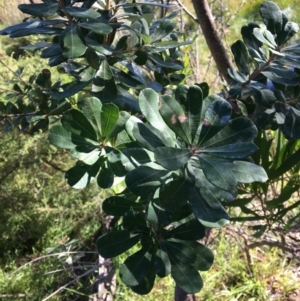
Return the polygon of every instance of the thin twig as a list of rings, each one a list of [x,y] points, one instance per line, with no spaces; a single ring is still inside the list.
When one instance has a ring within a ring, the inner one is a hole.
[[[5,67],[11,72],[13,73],[13,75],[17,77],[24,85],[28,86],[28,84],[25,80],[24,81],[22,77],[16,74],[16,72],[15,72],[6,64],[0,59],[0,63]]]
[[[65,289],[69,286],[75,282],[76,282],[82,278],[89,275],[95,271],[101,264],[97,264],[91,269],[80,275],[71,281],[66,284],[62,286],[52,293],[42,300],[42,301],[46,301],[48,300],[57,294],[61,291]]]
[[[196,22],[198,22],[198,21],[197,17],[190,12],[184,5],[180,0],[176,0],[176,1],[178,4],[186,14]]]
[[[44,255],[34,259],[26,263],[10,274],[10,276],[14,275],[15,274],[22,269],[31,264],[47,258],[58,256],[69,256],[69,254],[76,254],[80,253],[89,254],[95,254],[98,252],[88,251],[71,251],[67,252],[63,252],[51,254]]]

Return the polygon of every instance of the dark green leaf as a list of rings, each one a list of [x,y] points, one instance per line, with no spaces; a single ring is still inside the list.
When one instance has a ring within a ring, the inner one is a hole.
[[[135,210],[139,211],[143,209],[143,205],[132,200],[129,200],[123,197],[117,196],[112,196],[108,198],[102,203],[102,208],[105,213],[109,215],[119,216],[123,216],[127,211],[131,210],[135,211]]]
[[[85,52],[87,47],[86,46],[83,41],[82,35],[79,31],[77,26],[75,25],[69,25],[63,32],[60,36],[60,43],[63,55],[65,57],[69,59],[76,58],[82,56]]]
[[[202,289],[203,285],[203,282],[201,277],[199,273],[196,269],[193,264],[184,264],[180,264],[172,265],[171,272],[171,274],[174,279],[176,283],[181,289],[190,294],[194,294],[198,292]]]
[[[282,31],[287,21],[288,21],[286,16],[280,9],[276,3],[269,1],[265,1],[260,7],[259,11],[262,18],[267,28],[271,33],[277,37],[279,44],[283,43],[282,42],[281,39]]]
[[[196,85],[192,86],[190,86],[187,92],[187,98],[185,106],[186,111],[188,120],[187,121],[189,125],[190,133],[192,141],[193,141],[197,133],[198,128],[199,126],[202,108],[202,104],[204,96],[202,91],[200,87]]]
[[[99,170],[99,165],[95,164],[91,166],[90,165],[82,164],[81,162],[77,162],[75,166],[68,170],[65,174],[65,180],[66,178],[68,184],[74,188],[78,189],[82,189],[87,187],[90,183],[96,176]]]
[[[257,129],[253,122],[248,118],[241,117],[231,120],[225,127],[209,140],[205,142],[202,146],[208,148],[231,144],[238,142],[252,141],[256,137],[257,133]]]
[[[163,38],[170,34],[175,28],[177,24],[167,19],[161,19],[154,23],[154,25],[150,28],[150,32],[152,40],[152,43],[159,41]]]
[[[156,254],[154,257],[154,266],[155,272],[158,276],[162,278],[167,276],[170,274],[171,270],[171,265],[169,257],[166,251],[159,247],[158,248]]]
[[[299,27],[297,23],[291,22],[287,22],[284,27],[284,31],[282,35],[282,44],[286,43],[289,40],[299,31]]]
[[[81,22],[77,25],[79,26],[88,29],[97,34],[102,35],[106,35],[112,32],[113,30],[114,29],[110,26],[106,24],[98,22],[91,21],[89,22]],[[100,52],[102,53],[101,50]]]
[[[235,81],[239,83],[244,83],[248,81],[248,76],[243,73],[239,71],[237,71],[233,69],[230,68],[226,71],[228,71],[228,75]]]
[[[85,143],[85,144],[79,146],[70,150],[70,155],[74,158],[88,165],[92,165],[96,163],[98,160],[101,154],[101,149],[98,147],[97,146]]]
[[[281,128],[283,133],[287,139],[299,139],[300,137],[300,111],[293,107],[289,107],[285,119],[285,121]]]
[[[37,4],[22,4],[18,5],[18,9],[22,11],[23,13],[38,17],[49,17],[55,14],[58,8],[59,8],[58,3],[41,3]]]
[[[221,189],[210,183],[204,174],[200,164],[199,163],[197,164],[193,164],[194,169],[193,170],[195,177],[196,184],[195,182],[195,184],[197,188],[199,188],[201,196],[204,198],[211,208],[220,208],[222,207],[220,203],[221,202],[231,202],[235,199],[237,195],[237,191],[231,192],[226,191]]]
[[[171,240],[166,240],[163,244],[164,249],[166,250],[170,259],[172,265],[181,263],[182,264],[190,264],[195,262],[196,258],[197,257],[194,249],[187,244],[186,245],[185,241],[179,242]]]
[[[183,240],[197,240],[201,239],[206,236],[205,235],[205,228],[197,219],[193,219],[175,228],[168,232],[173,238]]]
[[[182,167],[191,158],[192,154],[192,153],[189,149],[185,149],[166,147],[159,147],[155,149],[155,158],[158,163],[167,169],[172,170],[176,170]]]
[[[164,136],[164,132],[162,132],[151,126],[151,125],[138,122],[137,122],[134,127],[132,133],[140,145],[147,149],[151,151],[155,151],[156,148],[165,146],[164,140],[165,141],[167,140]]]
[[[296,73],[281,66],[270,66],[266,68],[261,72],[261,73],[267,77],[267,78],[273,82],[281,84],[288,85],[292,86],[299,85],[300,80],[300,76]]]
[[[112,171],[107,165],[103,165],[97,177],[97,183],[99,187],[104,189],[109,188],[113,185],[114,179],[114,175]]]
[[[165,122],[176,134],[178,136],[182,139],[188,144],[190,145],[191,143],[191,135],[189,127],[188,119],[183,109],[178,102],[174,100],[171,96],[167,95],[163,95],[161,98],[161,103],[160,112]]]
[[[136,195],[147,196],[151,193],[156,190],[158,186],[162,184],[166,180],[166,176],[170,173],[168,170],[163,169],[158,165],[152,164],[148,166],[140,166],[133,170],[127,174],[125,179],[127,187]]]
[[[206,271],[210,269],[213,263],[214,259],[214,255],[212,251],[208,248],[200,243],[193,241],[194,242],[189,242],[189,245],[194,248],[195,251],[197,255],[197,258],[195,263],[193,266],[198,270],[202,271]]]
[[[67,131],[62,125],[55,125],[50,129],[48,139],[50,143],[58,147],[66,149],[71,149],[75,147],[76,147],[76,145],[73,141],[72,136],[73,136],[71,132]]]
[[[91,9],[81,8],[83,7],[76,7],[74,6],[72,7],[69,6],[65,8],[66,12],[73,17],[78,18],[86,18],[93,19],[101,16],[99,13]],[[103,25],[104,24],[98,23],[99,25]]]
[[[264,182],[268,180],[268,176],[263,168],[250,162],[242,161],[236,161],[229,163],[225,163],[226,166],[231,169],[235,178],[237,182],[244,183],[249,183],[257,181],[258,182]]]
[[[258,52],[260,47],[263,45],[253,34],[253,30],[256,28],[260,28],[258,24],[254,23],[249,23],[248,26],[244,26],[241,28],[241,32],[243,39],[244,42],[248,47],[249,52],[251,48],[253,50],[257,52]]]
[[[87,97],[89,98],[84,98],[81,103],[82,114],[87,118],[89,122],[92,126],[97,136],[98,142],[101,138],[101,113],[102,105],[99,99],[95,97]]]
[[[101,130],[102,138],[105,142],[106,141],[110,138],[110,135],[113,130],[114,129],[119,118],[119,111],[118,107],[113,104],[105,104],[102,106],[101,117]]]
[[[246,75],[249,75],[249,63],[248,52],[244,43],[240,40],[238,40],[231,46],[231,50],[234,56],[235,62],[240,72]]]
[[[239,159],[247,157],[257,150],[257,146],[254,143],[250,142],[237,142],[235,143],[226,145],[213,148],[205,148],[205,147],[201,149],[201,152],[209,154],[213,156],[224,158],[233,159]]]
[[[212,184],[222,189],[230,192],[234,194],[236,187],[237,182],[236,181],[234,175],[223,162],[212,157],[208,155],[202,154],[198,156],[201,166],[206,177]]]
[[[60,100],[66,98],[68,98],[83,90],[83,89],[93,81],[93,78],[92,78],[87,81],[75,81],[64,85],[59,88],[63,90],[63,92],[50,92],[51,97],[56,100]]]
[[[140,295],[145,295],[149,293],[152,289],[154,285],[155,277],[155,273],[154,269],[151,264],[151,266],[149,268],[147,273],[144,279],[139,285],[130,287],[132,291]]]
[[[168,183],[165,186],[161,187],[159,196],[160,206],[161,206],[165,209],[172,212],[175,211],[180,210],[186,203],[188,198],[187,193],[186,193],[189,188],[189,184],[185,179],[181,178]]]
[[[140,50],[137,50],[134,54],[134,62],[139,65],[145,65],[148,59],[148,57],[147,52],[144,51],[139,49]]]
[[[228,102],[217,96],[212,96],[205,100],[206,104],[209,101],[213,100],[210,104],[205,111],[204,117],[202,122],[199,127],[196,134],[194,144],[200,145],[211,139],[214,136],[228,124],[231,117],[232,110],[231,106]],[[199,130],[201,131],[199,136]]]
[[[200,194],[196,187],[194,187],[190,189],[189,194],[189,201],[191,205],[194,214],[203,225],[210,228],[221,227],[229,223],[229,217],[224,208],[221,206],[218,208],[211,208],[208,204],[203,198]]]
[[[139,105],[141,110],[143,114],[146,118],[149,123],[155,128],[162,132],[163,132],[166,137],[166,141],[168,146],[174,146],[174,141],[173,141],[175,137],[174,133],[168,128],[164,121],[159,112],[159,97],[157,93],[152,89],[148,88],[141,91],[139,95]]]
[[[146,212],[146,218],[148,222],[154,225],[158,225],[161,227],[168,225],[172,220],[172,213],[158,206],[154,201],[150,201],[147,207]]]
[[[148,270],[150,267],[152,259],[152,255],[150,250],[148,249],[150,248],[143,248],[127,258],[124,263],[120,266],[120,276],[122,281],[127,285],[131,286],[135,286],[139,285],[143,281],[147,274]]]
[[[85,137],[94,141],[97,141],[97,136],[94,129],[87,119],[80,111],[75,109],[72,109],[64,113],[61,119],[62,124],[65,129],[76,135]]]
[[[107,258],[111,258],[119,255],[128,250],[132,247],[137,243],[138,243],[141,238],[141,235],[137,234],[138,235],[132,235],[126,230],[120,230],[118,231],[113,231],[98,238],[96,243],[98,252],[102,257]]]

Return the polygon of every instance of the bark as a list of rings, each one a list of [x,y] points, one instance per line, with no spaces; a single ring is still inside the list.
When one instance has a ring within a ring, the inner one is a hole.
[[[228,84],[231,82],[231,78],[228,76],[227,69],[230,68],[234,68],[232,63],[221,40],[217,31],[211,11],[208,4],[206,0],[192,0],[193,5],[197,16],[197,20],[201,28],[206,41],[212,55],[219,71],[221,75],[226,81]]]
[[[177,285],[175,287],[175,292],[174,301],[196,301],[196,296],[193,294],[189,294],[187,293],[183,290]]]

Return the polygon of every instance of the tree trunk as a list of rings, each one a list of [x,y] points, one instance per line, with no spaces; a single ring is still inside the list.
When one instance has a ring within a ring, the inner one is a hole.
[[[221,75],[226,81],[228,84],[231,82],[231,78],[228,76],[227,69],[230,68],[234,68],[232,63],[221,40],[217,31],[211,11],[208,4],[206,0],[192,0],[193,5],[196,13],[198,22],[201,28],[206,41],[212,55],[216,63],[218,69]]]
[[[183,290],[176,284],[175,288],[175,292],[174,301],[196,301],[196,296],[193,294],[189,294],[187,293]]]

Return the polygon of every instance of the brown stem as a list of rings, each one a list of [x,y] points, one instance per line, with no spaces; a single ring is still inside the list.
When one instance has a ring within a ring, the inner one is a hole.
[[[221,40],[216,28],[211,11],[208,4],[206,0],[192,0],[193,5],[196,13],[198,22],[200,25],[204,36],[211,53],[216,63],[218,69],[220,73],[224,78],[229,85],[231,80],[227,72],[227,68],[234,68],[232,63]]]

